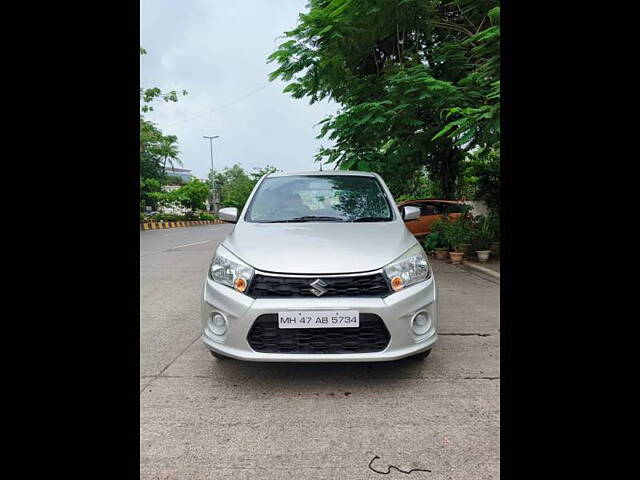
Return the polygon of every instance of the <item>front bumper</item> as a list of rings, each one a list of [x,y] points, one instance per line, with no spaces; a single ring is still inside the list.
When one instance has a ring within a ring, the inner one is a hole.
[[[202,340],[207,348],[223,355],[240,360],[271,362],[334,362],[387,361],[400,359],[430,349],[437,340],[438,313],[437,308],[437,291],[434,276],[429,279],[383,298],[354,297],[350,298],[333,297],[323,298],[262,298],[254,299],[206,278],[201,310]],[[315,354],[293,353],[264,353],[254,351],[249,344],[247,336],[256,318],[264,314],[272,314],[281,311],[302,309],[315,310],[349,309],[377,315],[382,319],[390,334],[390,342],[383,351],[366,353]],[[427,312],[431,324],[425,334],[418,336],[411,330],[411,322],[415,314],[421,311]],[[228,326],[224,335],[215,335],[211,329],[210,320],[214,312],[220,312],[227,318]]]

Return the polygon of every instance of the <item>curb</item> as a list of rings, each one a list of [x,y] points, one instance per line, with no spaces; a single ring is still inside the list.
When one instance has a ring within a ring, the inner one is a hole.
[[[153,230],[185,227],[198,226],[218,224],[224,224],[225,222],[219,219],[214,220],[185,221],[163,222],[149,222],[140,224],[140,231],[149,230]]]
[[[492,277],[500,281],[500,273],[488,268],[482,266],[478,264],[473,262],[466,261],[462,264],[466,267],[470,269],[478,272]]]

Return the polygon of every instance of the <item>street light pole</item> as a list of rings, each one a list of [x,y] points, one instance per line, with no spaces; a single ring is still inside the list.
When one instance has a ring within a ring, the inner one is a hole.
[[[211,171],[212,197],[212,201],[211,205],[213,211],[214,208],[215,200],[214,185],[214,181],[213,166],[214,168],[213,159],[213,152],[212,143],[213,139],[218,138],[219,138],[219,134],[215,136],[203,136],[203,138],[209,139],[210,143],[211,163]]]

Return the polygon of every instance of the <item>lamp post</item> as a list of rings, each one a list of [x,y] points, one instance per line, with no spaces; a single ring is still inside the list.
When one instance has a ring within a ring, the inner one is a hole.
[[[215,136],[203,136],[203,138],[209,139],[210,144],[211,162],[211,173],[212,199],[211,206],[215,213],[217,213],[218,212],[214,210],[215,198],[214,188],[214,183],[213,166],[214,168],[213,159],[213,150],[212,145],[213,139],[218,138],[219,138],[219,134]]]

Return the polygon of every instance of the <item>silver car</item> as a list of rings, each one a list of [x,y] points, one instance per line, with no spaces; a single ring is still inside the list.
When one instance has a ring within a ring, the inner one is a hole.
[[[264,176],[255,187],[241,213],[235,208],[222,208],[218,214],[221,219],[235,224],[233,230],[215,251],[204,284],[201,312],[202,341],[215,357],[255,361],[320,362],[387,361],[412,356],[426,358],[437,339],[438,312],[436,283],[425,251],[403,223],[418,218],[420,209],[412,207],[397,208],[390,192],[379,175],[366,172],[332,171],[328,172],[276,173]]]

